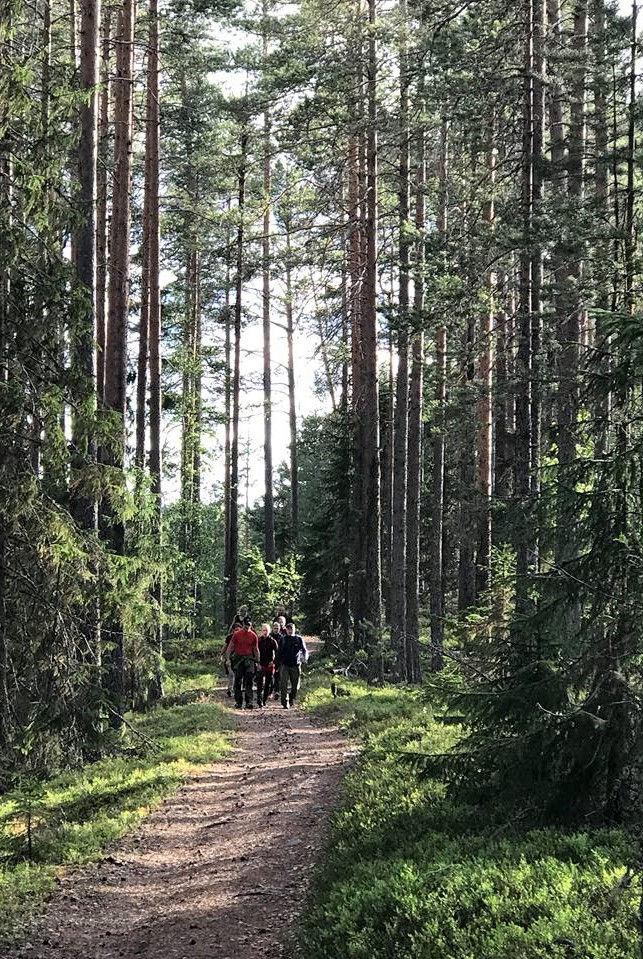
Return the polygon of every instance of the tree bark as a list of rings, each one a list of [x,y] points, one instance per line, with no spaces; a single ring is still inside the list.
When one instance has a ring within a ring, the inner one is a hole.
[[[409,357],[409,332],[410,238],[409,210],[410,206],[409,159],[409,112],[406,1],[400,1],[401,28],[399,54],[400,86],[399,118],[398,221],[399,279],[399,298],[397,348],[398,352],[394,421],[393,511],[392,516],[392,551],[390,593],[391,640],[396,657],[398,674],[405,681],[408,677],[406,623],[407,471],[408,433]]]
[[[363,288],[362,327],[363,375],[362,383],[361,426],[363,501],[364,510],[361,519],[364,525],[362,572],[364,579],[363,603],[355,608],[355,620],[369,648],[376,642],[381,622],[380,492],[379,475],[379,409],[377,347],[377,251],[378,217],[377,76],[376,0],[369,0],[368,6],[367,111],[365,235],[365,263]]]
[[[435,418],[432,437],[433,457],[431,509],[430,578],[431,644],[432,646],[431,665],[432,671],[439,671],[443,665],[444,625],[443,545],[444,527],[445,463],[446,405],[447,341],[446,327],[442,321],[436,332],[435,355]],[[440,139],[438,232],[442,242],[446,245],[448,230],[449,134],[449,122],[443,118]]]
[[[386,621],[390,624],[392,532],[393,480],[394,452],[394,418],[395,400],[394,351],[393,332],[389,324],[388,337],[388,365],[386,378],[380,388],[380,474],[381,496],[381,553],[383,602]]]
[[[105,407],[116,417],[119,427],[118,443],[107,451],[106,459],[109,465],[122,470],[124,465],[125,437],[127,343],[127,326],[129,307],[131,192],[133,55],[135,14],[135,0],[124,0],[118,12],[117,49],[114,102],[115,131],[114,146],[114,182],[110,236],[111,259],[110,263],[108,323],[106,340]],[[123,623],[115,609],[103,622],[103,631],[110,648],[106,661],[108,671],[107,686],[117,713],[122,713],[124,686]],[[106,512],[109,528],[109,547],[116,556],[124,556],[125,530],[122,518],[108,505]],[[120,720],[113,716],[114,725],[120,725]]]
[[[230,521],[229,544],[226,566],[226,622],[231,623],[237,609],[238,521],[239,469],[239,423],[240,401],[240,361],[244,252],[244,221],[246,178],[246,164],[248,137],[247,131],[244,127],[241,136],[240,164],[238,174],[238,206],[236,281],[234,319],[234,367],[232,389],[232,426],[230,480],[230,502],[229,513]]]
[[[270,114],[267,108],[264,112],[263,149],[263,201],[264,205],[262,247],[262,308],[263,330],[263,373],[264,451],[264,478],[265,484],[264,511],[265,559],[270,564],[274,564],[276,558],[273,483],[271,360],[271,337],[270,242],[271,182],[271,152]],[[262,9],[263,22],[262,29],[263,60],[265,65],[268,55],[268,25],[267,20],[269,8],[268,0],[263,0]]]
[[[488,302],[481,317],[478,360],[477,445],[477,483],[479,503],[478,510],[478,537],[476,589],[479,594],[489,588],[491,572],[493,465],[493,425],[494,303],[496,278],[493,268],[489,267],[486,281]],[[488,227],[489,235],[493,232],[495,213],[494,195],[496,171],[495,125],[492,119],[487,156],[488,182],[488,197],[484,203],[483,218]]]
[[[159,84],[159,20],[157,0],[149,0],[149,31],[146,140],[147,170],[149,181],[146,185],[149,198],[148,247],[147,251],[148,273],[149,373],[149,466],[151,481],[151,492],[154,497],[154,533],[160,555],[162,548],[162,520],[161,516],[162,494],[161,429],[162,405],[161,362],[160,350],[161,332],[159,184],[160,148]],[[160,576],[153,585],[152,595],[157,607],[154,646],[156,657],[156,664],[148,695],[152,702],[159,700],[163,693],[162,677],[163,633],[162,619],[163,607],[162,581]]]
[[[638,7],[637,0],[632,1],[630,55],[630,68],[628,82],[628,120],[627,143],[627,172],[625,202],[625,217],[624,228],[625,234],[624,251],[625,281],[624,298],[625,308],[628,315],[633,315],[635,304],[634,284],[635,270],[636,236],[634,212],[635,208],[636,123],[637,95],[637,64],[638,46],[637,27]],[[581,11],[586,8],[586,4],[580,3]],[[578,85],[582,82],[579,74]]]
[[[424,308],[424,278],[423,274],[425,239],[425,134],[422,126],[417,137],[417,162],[415,182],[415,224],[414,317],[415,330],[411,343],[411,370],[409,390],[408,436],[407,528],[406,551],[406,660],[408,681],[414,683],[421,682],[419,631],[420,515],[422,468],[422,415],[424,356],[423,314]],[[424,105],[420,99],[420,108],[423,113]]]
[[[139,344],[137,366],[136,399],[135,464],[139,470],[143,470],[145,464],[147,381],[149,341],[149,224],[150,214],[149,177],[148,166],[150,162],[149,151],[146,147],[142,240],[141,296],[139,322]]]
[[[96,336],[97,340],[96,357],[96,389],[99,407],[102,406],[104,393],[106,321],[107,262],[108,252],[108,186],[110,81],[111,7],[106,3],[103,8],[100,77],[97,174],[96,253]]]
[[[294,356],[294,328],[292,270],[291,221],[287,218],[286,225],[286,261],[285,265],[286,291],[286,301],[285,305],[288,355],[288,385],[289,407],[290,446],[291,517],[293,544],[297,544],[299,537],[299,495],[298,450],[296,396]]]
[[[542,250],[535,234],[535,221],[542,199],[542,167],[544,104],[544,36],[545,14],[542,0],[527,0],[525,7],[526,30],[523,87],[523,150],[521,180],[521,200],[523,222],[519,272],[518,339],[516,362],[516,411],[515,476],[516,516],[514,527],[514,542],[516,550],[516,611],[522,616],[530,611],[529,574],[538,564],[538,533],[533,510],[539,490],[540,412],[539,358],[541,329]]]
[[[562,250],[563,274],[558,276],[560,347],[558,398],[558,528],[556,556],[557,563],[564,563],[574,551],[574,537],[570,535],[566,518],[570,504],[570,495],[574,482],[573,473],[578,437],[578,384],[581,336],[584,308],[581,286],[583,270],[584,242],[574,227]],[[587,0],[577,0],[574,9],[574,31],[571,45],[574,59],[571,69],[570,91],[571,95],[568,168],[568,196],[576,214],[581,213],[584,191],[584,164],[586,137],[585,105],[587,72]]]
[[[224,588],[228,571],[227,566],[229,553],[230,533],[230,482],[231,460],[231,395],[232,387],[231,364],[231,351],[232,339],[231,335],[232,317],[231,302],[232,280],[232,255],[233,251],[230,218],[232,202],[229,196],[227,204],[227,211],[228,219],[226,231],[226,279],[224,316],[225,330],[224,350],[225,364],[224,399],[225,404],[224,479]],[[224,627],[228,628],[231,622],[227,618],[226,596],[224,594],[223,615],[225,620]]]
[[[602,458],[610,448],[612,397],[608,384],[612,366],[610,333],[606,326],[604,315],[610,310],[610,247],[608,236],[610,217],[610,205],[608,187],[608,144],[609,140],[607,108],[608,83],[605,23],[605,10],[603,0],[593,0],[593,17],[594,75],[593,79],[595,143],[596,159],[594,184],[596,209],[600,223],[601,237],[596,249],[593,266],[593,271],[597,278],[596,305],[599,311],[596,321],[596,346],[598,353],[598,368],[604,384],[596,405],[596,443],[597,457]]]
[[[80,220],[74,235],[74,243],[78,278],[87,291],[87,313],[81,328],[73,339],[71,363],[81,380],[80,393],[76,399],[72,439],[74,475],[72,479],[72,511],[79,525],[86,530],[95,530],[97,526],[97,505],[95,497],[84,488],[83,471],[95,458],[95,444],[92,425],[88,420],[87,399],[93,408],[95,404],[96,278],[96,175],[97,153],[97,111],[98,51],[100,16],[100,0],[82,0],[80,31],[80,86],[85,96],[80,107],[80,134],[78,146],[78,169]]]

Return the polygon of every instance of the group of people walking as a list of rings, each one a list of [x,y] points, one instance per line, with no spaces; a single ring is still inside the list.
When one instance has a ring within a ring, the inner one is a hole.
[[[254,629],[250,617],[237,615],[226,638],[223,651],[224,662],[228,676],[228,697],[234,693],[235,708],[254,708],[256,694],[256,706],[264,708],[272,694],[276,700],[280,698],[282,707],[288,709],[295,703],[301,683],[302,666],[308,660],[308,651],[302,637],[297,633],[294,621],[286,622],[285,616],[279,616],[271,625],[263,624],[258,635]]]

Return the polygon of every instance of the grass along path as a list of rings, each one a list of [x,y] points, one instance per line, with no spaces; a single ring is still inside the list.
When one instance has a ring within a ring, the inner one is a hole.
[[[202,699],[179,706],[157,709],[148,714],[131,718],[134,731],[127,734],[123,753],[52,778],[35,789],[11,792],[0,797],[0,944],[15,938],[22,926],[70,868],[99,860],[106,848],[136,827],[145,816],[201,767],[222,759],[230,750],[233,725],[221,702]],[[217,678],[208,664],[171,664],[166,691],[170,700],[185,697],[188,690],[211,690]],[[27,818],[32,818],[32,861],[27,858]]]
[[[245,954],[276,957],[288,955],[290,930],[303,905],[304,893],[324,838],[330,810],[336,802],[345,766],[353,754],[335,726],[314,724],[299,708],[286,713],[275,701],[265,710],[234,713],[221,689],[213,702],[204,705],[215,710],[223,728],[236,730],[227,761],[206,765],[192,772],[187,783],[152,812],[139,829],[112,845],[109,857],[63,878],[43,913],[31,926],[27,943],[7,954],[9,959],[107,959],[145,956],[157,959],[233,959]],[[185,735],[195,708],[204,708],[202,703],[174,708],[185,720]]]

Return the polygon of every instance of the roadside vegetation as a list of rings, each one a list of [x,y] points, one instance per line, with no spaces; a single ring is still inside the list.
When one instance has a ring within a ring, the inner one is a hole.
[[[338,696],[333,697],[328,676],[321,668],[310,679],[305,705],[312,715],[337,722],[363,745],[359,762],[347,778],[342,807],[334,817],[327,850],[304,921],[302,935],[304,959],[560,959],[633,959],[640,956],[636,914],[642,890],[627,868],[635,862],[635,841],[624,829],[539,827],[512,819],[511,811],[470,805],[449,790],[438,773],[430,774],[425,754],[440,756],[452,749],[461,733],[437,688],[368,687],[364,682],[341,678]]]
[[[230,748],[230,722],[222,706],[205,698],[216,679],[217,669],[213,662],[170,664],[166,684],[166,701],[177,705],[159,706],[147,713],[128,716],[127,730],[113,754],[83,767],[42,781],[24,778],[0,798],[0,942],[9,940],[32,911],[37,908],[67,868],[99,860],[111,844],[133,828],[167,796],[177,789],[194,768],[221,759]]]

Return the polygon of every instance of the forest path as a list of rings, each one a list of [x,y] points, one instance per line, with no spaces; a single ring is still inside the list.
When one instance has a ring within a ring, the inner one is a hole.
[[[29,941],[7,959],[134,959],[241,959],[246,956],[290,957],[290,930],[302,909],[305,893],[352,750],[336,728],[314,725],[300,709],[285,710],[273,700],[265,709],[234,711],[236,727],[234,747],[229,759],[197,773],[148,817],[140,828],[117,844],[102,862],[66,877],[29,933]],[[228,701],[222,688],[215,695]]]

